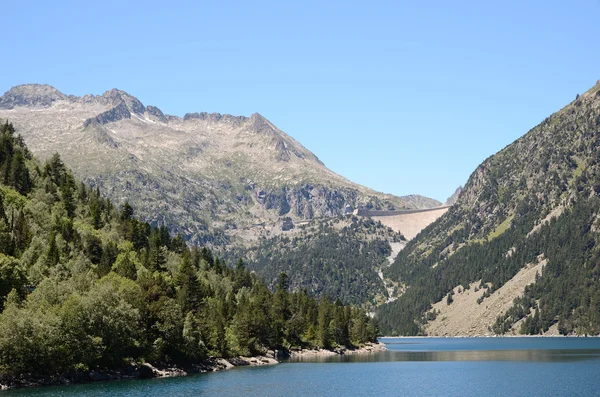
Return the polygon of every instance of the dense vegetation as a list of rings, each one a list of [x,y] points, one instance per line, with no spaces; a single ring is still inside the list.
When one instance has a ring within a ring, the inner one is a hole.
[[[347,304],[374,305],[377,296],[383,296],[387,294],[383,284],[377,273],[391,252],[389,241],[398,241],[403,237],[380,223],[367,218],[358,218],[354,216],[326,220],[317,220],[308,225],[301,226],[297,232],[262,240],[259,245],[248,252],[254,260],[249,262],[249,268],[264,276],[269,283],[274,285],[280,271],[289,275],[291,286],[296,289],[307,289],[311,295],[333,297]]]
[[[491,283],[482,301],[509,280],[525,265],[546,259],[547,264],[535,284],[527,288],[524,296],[516,300],[514,306],[498,319],[492,330],[497,333],[507,332],[519,319],[525,319],[520,332],[537,335],[557,323],[561,333],[600,333],[599,277],[600,241],[598,219],[600,206],[600,83],[564,109],[548,118],[526,135],[480,165],[470,178],[456,205],[409,243],[386,273],[389,278],[405,283],[410,287],[400,299],[380,309],[378,316],[383,333],[412,335],[423,333],[422,325],[428,320],[426,313],[433,303],[442,299],[457,285],[468,288],[471,283],[481,280],[482,286]],[[543,220],[556,209],[563,214],[549,222]]]
[[[118,367],[126,361],[196,362],[212,356],[252,355],[266,350],[305,346],[326,347],[360,344],[375,339],[376,328],[362,310],[346,306],[326,298],[315,300],[304,290],[289,292],[288,276],[280,273],[273,292],[239,260],[235,267],[229,267],[206,248],[188,247],[180,236],[171,237],[166,227],[153,227],[135,218],[133,209],[127,202],[120,208],[76,180],[56,154],[43,165],[33,158],[9,123],[0,127],[0,371],[3,376],[22,376],[26,374],[54,374],[70,370],[97,367]]]
[[[537,334],[547,331],[551,325],[557,323],[560,334],[600,334],[600,236],[598,232],[598,215],[600,211],[600,198],[594,197],[587,200],[583,199],[573,204],[573,208],[543,228],[532,242],[549,259],[542,276],[532,285],[526,288],[524,296],[515,300],[515,305],[504,315],[498,318],[493,328],[496,333],[505,333],[508,329],[509,325],[525,317],[534,310],[535,314],[526,318],[519,331],[525,334]]]
[[[536,283],[526,289],[526,293],[506,315],[498,319],[493,331],[500,334],[508,332],[514,323],[530,314],[532,308],[537,313],[526,320],[521,332],[528,334],[539,334],[558,322],[561,334],[575,333],[598,334],[600,330],[600,234],[594,231],[600,209],[600,198],[594,197],[575,202],[572,207],[558,218],[545,225],[527,238],[527,234],[534,226],[533,220],[540,215],[533,207],[522,207],[513,220],[512,227],[496,239],[485,243],[477,242],[466,246],[433,267],[431,261],[424,261],[414,266],[407,265],[394,267],[395,277],[400,277],[412,286],[400,300],[382,308],[379,319],[382,329],[394,333],[414,335],[422,332],[420,327],[428,319],[423,314],[430,308],[430,304],[440,300],[458,284],[467,289],[472,282],[480,280],[482,285],[490,283],[483,300],[515,275],[524,264],[537,262],[543,258],[549,260]],[[406,250],[397,263],[408,263]]]

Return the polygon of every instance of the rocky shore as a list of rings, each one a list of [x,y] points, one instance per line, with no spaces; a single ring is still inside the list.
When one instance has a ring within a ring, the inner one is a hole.
[[[98,381],[159,378],[185,376],[189,374],[211,372],[230,369],[239,366],[252,366],[273,365],[279,363],[277,359],[277,352],[270,351],[265,356],[224,358],[210,358],[199,363],[178,366],[161,363],[136,363],[117,369],[96,368],[88,371],[74,370],[55,376],[37,376],[33,374],[24,374],[17,378],[10,378],[0,375],[0,390],[6,390],[14,388],[59,385],[65,385]]]
[[[369,354],[387,350],[383,343],[368,343],[361,347],[354,348],[338,347],[331,349],[293,349],[289,351],[290,358],[299,358],[319,356],[351,355],[354,354]]]
[[[118,369],[97,368],[89,370],[75,370],[54,376],[37,376],[33,374],[24,374],[17,378],[11,378],[0,375],[0,390],[7,390],[12,388],[63,385],[101,381],[135,379],[147,379],[185,376],[192,374],[211,372],[226,370],[239,366],[261,366],[278,364],[282,358],[305,358],[319,356],[328,356],[358,354],[369,354],[386,350],[384,343],[370,343],[361,347],[355,348],[337,347],[333,349],[293,349],[289,351],[270,351],[261,356],[247,357],[242,356],[231,358],[210,358],[199,363],[182,365],[174,365],[162,363],[133,363]]]

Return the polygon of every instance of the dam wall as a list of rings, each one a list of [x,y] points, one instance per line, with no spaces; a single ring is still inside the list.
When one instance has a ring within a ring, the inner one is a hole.
[[[384,211],[364,210],[358,209],[354,215],[371,217],[373,220],[378,221],[395,231],[403,234],[407,240],[413,239],[418,233],[445,213],[451,207],[446,206],[434,208],[417,210],[406,210]]]
[[[401,210],[374,210],[358,209],[355,211],[355,215],[362,216],[375,217],[379,217],[392,216],[413,214],[434,211],[444,210],[449,208],[449,206],[442,206],[440,207],[431,208],[423,209]]]

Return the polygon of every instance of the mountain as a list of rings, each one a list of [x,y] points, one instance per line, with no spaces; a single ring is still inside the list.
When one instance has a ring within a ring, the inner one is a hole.
[[[264,354],[268,351],[307,347],[320,348],[359,345],[375,339],[376,329],[364,311],[324,298],[318,301],[304,291],[288,292],[288,279],[283,274],[273,291],[240,261],[233,267],[228,267],[206,247],[188,247],[180,237],[171,238],[166,226],[154,227],[137,219],[131,206],[116,208],[110,201],[76,179],[57,155],[43,163],[37,160],[19,138],[10,123],[0,125],[0,381],[2,389],[11,386],[77,382],[135,376],[142,371],[140,363],[151,362],[172,366],[197,372],[210,368],[216,357],[231,357]]]
[[[474,171],[457,200],[447,213],[426,228],[400,252],[393,265],[385,271],[385,276],[404,286],[406,292],[397,300],[380,308],[377,315],[384,333],[393,334],[466,335],[521,333],[599,334],[600,330],[600,148],[600,82],[559,111],[547,118],[525,135],[485,161]]]
[[[446,206],[450,206],[455,204],[458,200],[458,198],[460,194],[463,190],[463,186],[459,186],[455,191],[446,201],[444,205]]]
[[[0,117],[11,121],[34,153],[44,160],[57,152],[78,176],[120,205],[127,201],[137,209],[140,216],[154,225],[170,224],[174,233],[181,233],[188,241],[219,246],[241,241],[251,241],[281,229],[281,217],[289,217],[292,222],[341,215],[360,206],[369,209],[429,208],[440,205],[438,201],[415,195],[400,197],[380,193],[351,182],[328,169],[317,157],[258,113],[248,117],[214,113],[189,113],[182,117],[165,114],[156,106],[145,106],[136,98],[121,90],[113,89],[99,96],[89,95],[81,97],[66,95],[48,85],[31,84],[14,87],[0,97]]]

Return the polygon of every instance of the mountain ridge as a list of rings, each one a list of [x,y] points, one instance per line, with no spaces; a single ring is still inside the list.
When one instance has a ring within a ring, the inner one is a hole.
[[[328,169],[314,154],[257,112],[248,117],[206,112],[187,113],[182,117],[166,114],[158,107],[144,104],[135,97],[120,89],[107,90],[101,95],[66,95],[50,85],[31,84],[13,87],[0,98],[0,118],[10,119],[20,131],[31,150],[42,158],[47,158],[57,151],[77,175],[98,188],[117,203],[133,200],[142,217],[154,224],[172,224],[189,239],[199,243],[227,244],[233,235],[255,238],[259,235],[268,235],[271,230],[252,231],[254,224],[272,224],[284,215],[295,221],[342,215],[347,209],[361,206],[376,209],[424,208],[439,206],[439,201],[416,195],[401,197],[381,193],[354,183]]]

